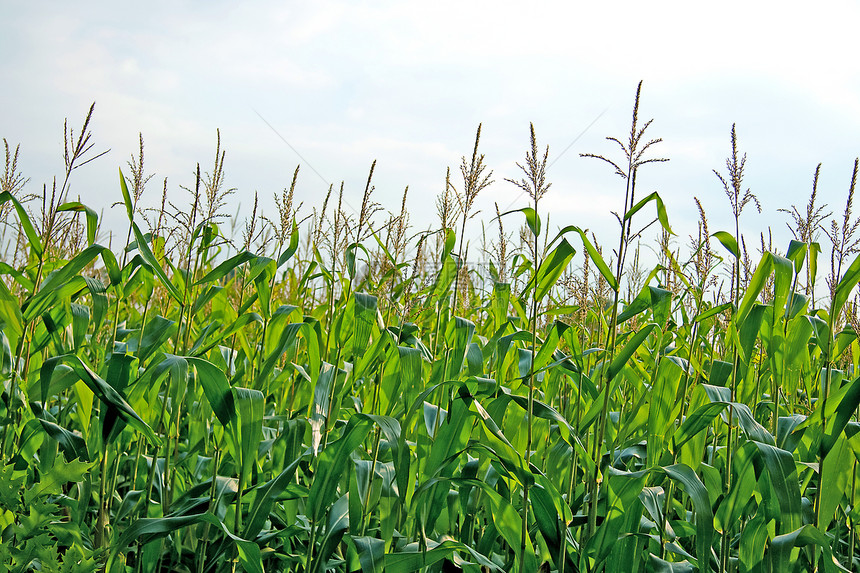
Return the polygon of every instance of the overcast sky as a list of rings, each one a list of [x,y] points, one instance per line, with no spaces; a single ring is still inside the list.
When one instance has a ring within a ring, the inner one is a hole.
[[[644,79],[640,119],[655,118],[648,135],[665,140],[653,150],[671,162],[644,167],[638,179],[640,193],[659,191],[682,241],[696,229],[695,195],[703,201],[713,231],[731,226],[731,210],[712,168],[725,171],[731,125],[736,122],[741,150],[748,154],[745,184],[761,199],[762,215],[748,208],[743,217],[748,242],[770,226],[781,251],[787,244],[786,216],[776,209],[806,205],[816,164],[823,163],[818,195],[841,214],[855,156],[860,155],[860,68],[857,64],[856,27],[860,17],[858,2],[659,2],[337,2],[197,2],[172,0],[147,2],[6,2],[0,10],[0,136],[21,147],[20,166],[34,193],[62,171],[62,119],[78,127],[92,101],[97,103],[91,131],[97,147],[111,152],[75,173],[71,192],[104,214],[107,227],[122,230],[124,211],[108,206],[119,198],[117,171],[136,151],[139,131],[146,141],[146,169],[156,174],[144,202],[157,204],[164,176],[175,201],[182,200],[180,185],[192,186],[195,163],[211,171],[216,129],[220,127],[228,183],[247,214],[256,190],[270,209],[273,195],[288,185],[295,166],[304,158],[297,190],[305,214],[320,203],[329,183],[344,181],[348,202],[358,206],[370,163],[376,158],[376,199],[395,212],[404,188],[409,185],[408,206],[417,229],[434,223],[434,197],[443,190],[446,166],[456,171],[462,155],[470,154],[477,124],[483,122],[482,150],[497,180],[477,201],[488,221],[496,200],[502,209],[525,206],[526,200],[504,177],[514,177],[527,149],[529,121],[535,125],[540,145],[550,145],[552,188],[544,204],[552,227],[573,224],[593,229],[607,245],[616,232],[610,211],[622,209],[623,183],[604,163],[579,157],[582,152],[614,154],[617,150],[603,138],[627,134],[637,82]]]

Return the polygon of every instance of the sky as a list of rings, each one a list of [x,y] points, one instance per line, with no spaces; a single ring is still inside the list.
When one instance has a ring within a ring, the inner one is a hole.
[[[624,184],[605,163],[580,157],[580,152],[619,157],[607,137],[628,135],[636,86],[643,80],[639,120],[654,119],[646,134],[664,140],[653,147],[654,155],[671,160],[641,168],[637,192],[661,194],[680,245],[686,245],[698,218],[694,197],[701,199],[712,231],[733,228],[731,208],[713,169],[724,172],[732,125],[736,124],[740,151],[748,154],[744,184],[761,200],[761,215],[749,205],[742,215],[742,227],[751,248],[770,227],[775,246],[784,252],[790,238],[783,209],[807,204],[816,165],[822,163],[818,198],[841,216],[855,158],[860,154],[860,67],[856,64],[858,2],[729,1],[718,3],[679,1],[532,2],[478,1],[397,2],[157,0],[150,2],[5,2],[0,9],[0,136],[20,149],[19,168],[30,179],[26,190],[35,193],[63,171],[62,127],[65,117],[77,130],[92,102],[97,102],[91,128],[96,150],[110,152],[73,173],[71,194],[102,213],[104,229],[125,232],[125,210],[109,206],[120,198],[117,173],[137,151],[139,133],[143,133],[147,171],[155,174],[143,202],[158,205],[165,176],[172,201],[185,201],[181,186],[193,187],[195,164],[211,172],[218,128],[226,155],[226,184],[236,190],[226,211],[246,217],[257,191],[265,213],[274,208],[273,195],[289,185],[295,166],[301,164],[295,199],[304,203],[300,217],[319,207],[329,184],[344,184],[346,202],[358,207],[371,162],[377,160],[374,198],[390,211],[399,211],[401,196],[408,185],[407,204],[415,231],[435,225],[435,198],[444,188],[446,167],[457,173],[462,155],[470,155],[478,123],[482,124],[481,150],[496,182],[477,198],[480,215],[469,223],[471,238],[492,221],[495,201],[503,211],[526,206],[528,198],[504,179],[519,177],[533,122],[541,148],[549,144],[549,191],[540,208],[551,229],[572,224],[594,231],[600,243],[615,244],[618,229],[611,212],[622,209]],[[509,229],[521,221],[505,219]]]

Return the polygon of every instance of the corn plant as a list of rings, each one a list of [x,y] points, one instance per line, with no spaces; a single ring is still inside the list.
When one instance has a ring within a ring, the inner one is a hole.
[[[781,253],[765,241],[757,264],[746,252],[738,218],[752,195],[742,187],[743,162],[734,126],[727,175],[717,174],[733,208],[734,230],[710,232],[704,208],[689,249],[675,246],[667,208],[658,193],[639,193],[645,165],[666,160],[648,154],[660,140],[644,138],[651,123],[639,121],[641,83],[636,93],[629,137],[607,139],[621,148],[621,159],[594,153],[625,181],[613,251],[573,220],[551,230],[542,200],[550,188],[547,160],[532,126],[520,178],[503,181],[525,192],[529,204],[495,216],[500,238],[483,250],[494,257],[487,274],[466,266],[477,195],[495,182],[479,148],[481,127],[454,183],[449,170],[437,203],[440,226],[410,236],[407,197],[387,216],[373,199],[373,162],[357,214],[345,209],[343,184],[303,219],[294,197],[306,187],[298,167],[277,200],[277,216],[261,216],[256,204],[241,228],[220,213],[230,193],[220,135],[211,172],[197,165],[185,206],[168,202],[165,180],[160,209],[142,209],[148,181],[141,135],[138,154],[118,176],[117,196],[128,221],[124,245],[105,248],[96,210],[66,195],[75,170],[92,161],[91,108],[78,135],[66,126],[63,177],[31,194],[8,144],[0,191],[3,220],[0,292],[0,563],[12,571],[363,571],[552,571],[565,572],[857,570],[857,481],[860,342],[855,331],[860,266],[851,211],[857,162],[842,219],[823,230],[816,176],[806,214],[792,207],[794,238]],[[827,300],[815,302],[819,228],[833,245]],[[654,239],[659,256],[652,269],[639,257],[637,244]],[[503,225],[523,221],[518,243]]]

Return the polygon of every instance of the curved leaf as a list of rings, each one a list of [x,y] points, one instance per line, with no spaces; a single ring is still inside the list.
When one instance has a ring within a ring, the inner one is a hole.
[[[676,464],[667,467],[661,468],[664,473],[682,486],[692,502],[696,519],[696,550],[700,570],[708,570],[714,533],[713,516],[707,490],[702,482],[691,468],[683,464]]]
[[[736,259],[740,259],[740,250],[737,241],[733,235],[725,231],[717,231],[710,236],[717,238],[720,242]]]
[[[216,416],[223,426],[229,425],[236,417],[236,412],[233,393],[231,391],[230,385],[224,372],[213,364],[201,358],[188,356],[183,358],[195,369],[204,392]]]
[[[656,205],[658,219],[661,225],[666,232],[671,235],[675,234],[671,229],[664,204],[661,198],[657,192],[653,192],[642,199],[635,205],[628,210],[624,215],[624,221],[631,219],[635,214],[649,202],[654,201]]]
[[[69,365],[80,378],[107,407],[114,410],[125,422],[145,435],[151,443],[160,445],[161,441],[154,432],[126,401],[121,394],[89,368],[78,356],[69,354],[51,358],[42,365],[41,374],[42,380],[49,379],[57,365],[64,363]]]

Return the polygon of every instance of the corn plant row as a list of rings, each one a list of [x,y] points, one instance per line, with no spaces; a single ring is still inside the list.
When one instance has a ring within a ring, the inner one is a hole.
[[[844,228],[831,228],[835,256],[824,299],[817,297],[820,211],[809,205],[811,225],[784,249],[764,248],[753,264],[739,232],[742,209],[756,198],[742,188],[743,164],[734,127],[726,174],[716,172],[733,208],[735,229],[708,233],[704,214],[688,258],[668,245],[674,231],[659,193],[637,196],[636,175],[658,162],[639,115],[638,89],[629,137],[610,140],[621,148],[620,158],[587,154],[610,165],[625,186],[612,253],[579,225],[548,231],[542,217],[548,150],[541,152],[533,128],[520,179],[511,181],[531,199],[527,205],[494,218],[501,234],[488,274],[468,270],[467,228],[479,193],[494,182],[479,151],[480,127],[471,157],[463,157],[460,184],[446,177],[438,229],[408,237],[406,208],[379,225],[370,170],[360,211],[352,217],[339,205],[327,213],[333,189],[308,224],[291,204],[299,170],[278,204],[280,220],[249,220],[240,245],[217,219],[224,157],[219,148],[213,173],[197,172],[191,211],[169,233],[162,217],[137,207],[144,183],[143,152],[117,180],[128,221],[127,242],[115,251],[98,243],[98,217],[92,208],[64,197],[71,171],[91,159],[88,117],[77,139],[67,133],[65,181],[44,197],[47,210],[33,214],[8,154],[0,205],[15,250],[0,263],[0,564],[12,571],[206,572],[227,570],[304,572],[517,571],[597,572],[678,571],[856,571],[860,384],[854,295],[860,276],[860,260],[850,242],[852,182]],[[636,244],[651,225],[659,232],[659,263],[635,281]],[[522,225],[520,249],[508,244],[503,224]],[[67,248],[72,228],[79,230],[79,247]],[[717,293],[715,276],[731,284]]]

